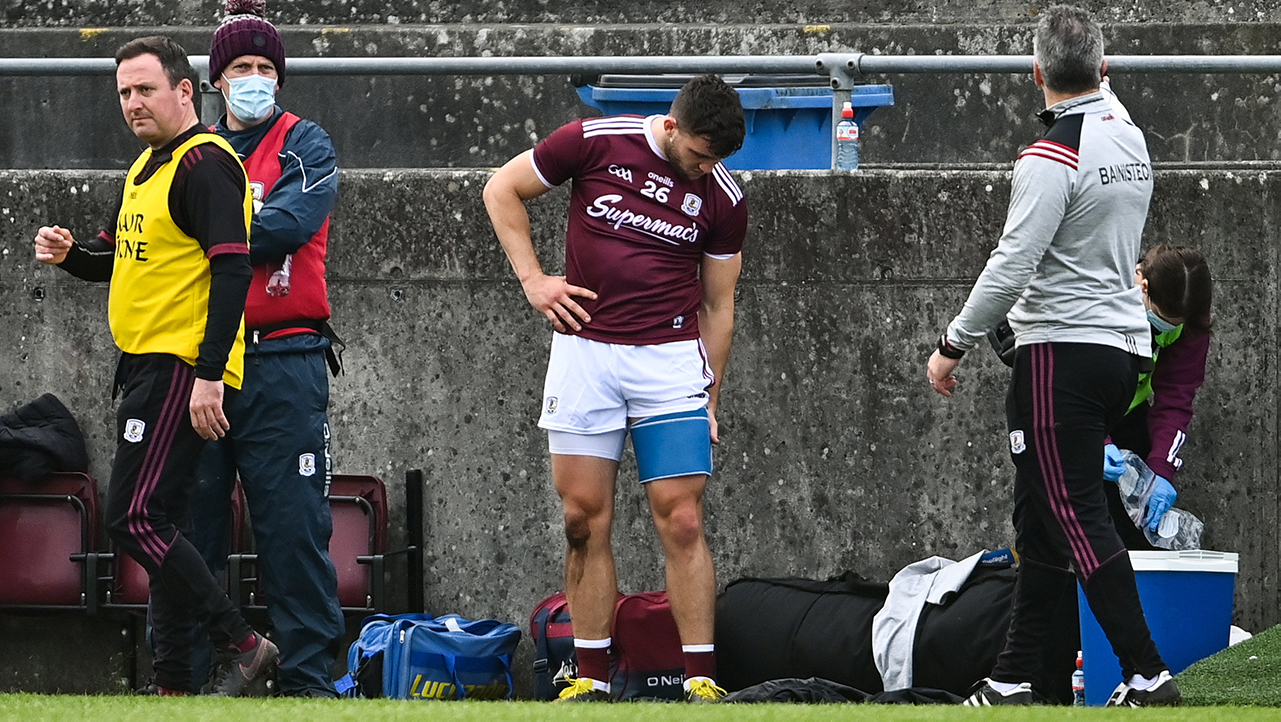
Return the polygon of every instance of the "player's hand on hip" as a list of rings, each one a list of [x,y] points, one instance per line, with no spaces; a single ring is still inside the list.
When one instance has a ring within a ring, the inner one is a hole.
[[[74,242],[72,235],[68,230],[55,225],[42,227],[38,231],[34,240],[35,259],[40,262],[54,265],[59,264],[65,259]]]
[[[230,425],[223,411],[224,387],[222,380],[206,380],[197,378],[193,386],[190,403],[190,414],[193,427],[200,436],[207,440],[215,440],[224,436],[229,429]]]
[[[598,297],[594,291],[566,283],[565,276],[551,276],[540,274],[522,282],[527,299],[533,307],[549,319],[556,330],[561,333],[568,333],[569,329],[580,331],[583,324],[591,322],[590,315],[572,298],[576,296],[594,300]]]
[[[927,378],[932,389],[936,392],[946,397],[950,397],[958,382],[953,374],[961,359],[951,359],[944,356],[936,350],[929,359],[927,367]]]

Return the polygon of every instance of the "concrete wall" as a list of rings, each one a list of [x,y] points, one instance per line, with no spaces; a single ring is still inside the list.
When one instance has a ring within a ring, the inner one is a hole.
[[[1008,173],[979,171],[873,171],[857,173],[795,172],[740,174],[753,214],[737,308],[737,335],[720,418],[723,438],[707,502],[709,534],[722,583],[744,575],[824,577],[850,568],[882,580],[910,562],[936,553],[954,558],[1012,543],[1009,465],[1001,400],[1008,371],[985,349],[966,357],[958,395],[943,401],[920,382],[937,333],[957,310],[1000,232],[1009,190]],[[421,467],[426,476],[426,594],[430,610],[524,622],[536,601],[560,588],[561,520],[549,480],[544,435],[534,426],[550,332],[527,306],[489,229],[479,192],[488,175],[480,171],[347,171],[334,219],[330,276],[336,327],[349,344],[346,375],[333,382],[332,414],[337,471],[380,474],[392,488],[394,544],[403,539],[403,473]],[[1281,221],[1281,177],[1274,168],[1238,171],[1159,171],[1146,240],[1194,244],[1207,253],[1216,277],[1216,337],[1179,479],[1180,504],[1206,520],[1205,546],[1241,553],[1234,620],[1254,632],[1280,622],[1277,447],[1278,225]],[[120,180],[118,172],[0,172],[0,412],[52,390],[76,413],[88,438],[94,475],[105,480],[113,450],[110,381],[115,355],[105,324],[106,289],[32,262],[29,242],[38,224],[57,221],[84,237],[105,221]],[[624,591],[662,588],[662,561],[629,455],[620,484],[615,536]],[[23,645],[26,662],[0,654],[0,688],[50,689],[49,677],[33,678],[27,672],[46,649],[75,653],[61,626],[40,622],[21,627],[50,646]],[[532,205],[537,244],[548,269],[556,269],[565,195],[558,191]],[[5,650],[25,637],[11,623],[0,634]],[[119,664],[104,650],[101,665]]]
[[[783,0],[743,3],[732,0],[705,0],[701,2],[668,2],[664,0],[640,0],[624,3],[595,0],[479,0],[475,2],[452,2],[433,0],[271,0],[267,10],[272,21],[293,24],[504,23],[746,23],[919,22],[931,23],[1028,21],[1054,2],[1027,2],[1023,0],[884,0],[879,2],[830,0]],[[40,3],[21,0],[0,2],[0,26],[41,26],[196,25],[214,23],[221,17],[222,2],[215,0],[65,0]],[[1089,9],[1099,20],[1114,22],[1240,22],[1281,20],[1281,4],[1274,0],[1240,0],[1230,3],[1201,0],[1146,0],[1142,2],[1117,3],[1100,0],[1082,0],[1074,4]]]
[[[968,21],[955,24],[838,24],[811,28],[798,24],[503,25],[291,26],[282,30],[291,56],[428,56],[796,54],[854,50],[890,54],[1030,54],[1032,28],[1027,22]],[[580,102],[566,75],[483,77],[288,77],[279,97],[284,106],[323,125],[333,137],[343,167],[496,167],[572,118],[597,113]],[[896,75],[866,78],[895,85],[896,106],[877,111],[863,130],[863,160],[869,164],[1010,163],[1014,149],[1040,134],[1033,115],[1043,107],[1041,96],[1026,75]],[[1281,160],[1281,83],[1276,75],[1116,75],[1113,83],[1137,120],[1147,129],[1152,156],[1158,162]],[[121,121],[112,78],[38,78],[0,78],[0,168],[126,168],[139,145]],[[1131,54],[1281,54],[1281,25],[1270,23],[1173,24],[1146,22],[1111,24],[1105,28],[1110,51]],[[162,29],[132,25],[107,29],[0,29],[0,55],[23,57],[109,57],[126,40]],[[211,26],[163,28],[194,54],[207,53]]]

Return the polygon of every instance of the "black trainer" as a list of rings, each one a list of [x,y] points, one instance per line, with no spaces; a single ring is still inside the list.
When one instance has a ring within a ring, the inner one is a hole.
[[[1175,681],[1168,670],[1163,670],[1158,676],[1153,686],[1145,690],[1133,688],[1128,683],[1122,683],[1112,694],[1104,706],[1115,707],[1128,707],[1135,708],[1144,707],[1177,706],[1182,704],[1183,699]]]
[[[249,694],[247,689],[251,683],[261,680],[265,681],[266,676],[275,669],[279,655],[278,648],[271,641],[257,634],[258,643],[251,649],[242,653],[232,649],[220,657],[206,690],[209,695],[222,697],[265,696],[265,693]]]
[[[1026,682],[1020,683],[1015,689],[1003,694],[992,687],[990,679],[985,678],[978,683],[973,693],[962,704],[966,706],[1000,706],[1004,705],[1027,706],[1033,704],[1033,695],[1031,684]]]
[[[323,699],[336,699],[339,697],[335,694],[331,694],[314,688],[308,688],[302,690],[285,692],[281,692],[280,696],[285,697]]]

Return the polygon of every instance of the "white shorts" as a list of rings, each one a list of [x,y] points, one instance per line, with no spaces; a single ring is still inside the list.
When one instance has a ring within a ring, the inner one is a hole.
[[[542,409],[538,425],[544,429],[580,434],[598,434],[627,428],[628,420],[705,408],[709,397],[707,390],[715,380],[700,340],[679,341],[653,345],[629,345],[604,343],[566,334],[554,333],[545,384]]]

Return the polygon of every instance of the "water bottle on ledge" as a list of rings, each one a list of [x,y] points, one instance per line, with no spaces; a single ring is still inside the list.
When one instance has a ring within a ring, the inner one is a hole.
[[[842,109],[842,118],[835,128],[835,134],[837,150],[836,165],[837,170],[857,170],[859,163],[859,129],[854,120],[854,113],[851,102],[845,102]]]

